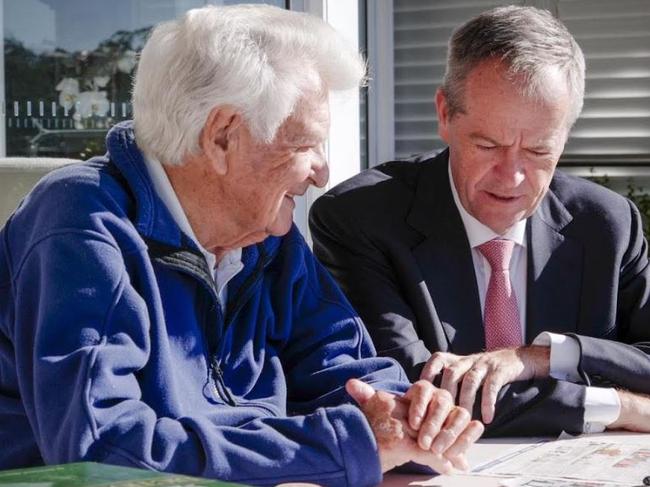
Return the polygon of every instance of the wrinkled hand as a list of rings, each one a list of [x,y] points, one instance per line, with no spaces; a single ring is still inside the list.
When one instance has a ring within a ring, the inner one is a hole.
[[[646,433],[650,433],[650,396],[621,390],[617,390],[621,406],[620,413],[618,419],[611,424],[607,426],[607,430],[622,430]]]
[[[382,472],[388,471],[395,467],[411,461],[428,466],[441,473],[450,473],[456,468],[467,469],[466,451],[480,436],[484,429],[480,422],[472,421],[467,411],[454,405],[449,394],[436,388],[430,383],[420,381],[411,387],[404,396],[400,397],[383,391],[376,391],[372,386],[352,378],[346,385],[346,390],[357,402],[366,416],[377,441]]]
[[[504,349],[464,356],[441,352],[434,353],[424,367],[421,374],[420,379],[432,382],[438,374],[442,373],[441,388],[449,392],[455,401],[458,395],[458,404],[472,412],[478,389],[483,386],[481,401],[481,414],[484,423],[489,424],[494,420],[495,406],[498,394],[503,386],[515,381],[549,376],[550,363],[550,347],[531,346],[512,349]],[[460,384],[460,396],[457,392]]]

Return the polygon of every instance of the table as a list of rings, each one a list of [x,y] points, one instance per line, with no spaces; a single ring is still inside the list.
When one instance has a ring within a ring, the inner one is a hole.
[[[388,474],[384,478],[381,487],[425,486],[448,487],[498,487],[501,482],[495,478],[470,476],[461,474],[437,476],[396,474]],[[513,450],[545,440],[549,440],[551,438],[502,438],[498,439],[481,439],[468,450],[468,459],[471,469],[486,462],[500,457]],[[640,442],[650,444],[650,435],[633,433],[617,432],[608,432],[606,433],[590,435],[590,438],[629,442]]]
[[[218,486],[235,485],[213,480],[196,478],[136,469],[89,463],[77,463],[60,466],[49,466],[18,470],[0,471],[0,486],[7,485],[14,487],[19,484],[25,486],[77,487],[98,485],[122,485],[125,481],[130,485],[168,485],[193,487],[204,486]],[[497,487],[501,484],[498,478],[470,476],[461,474],[442,476],[387,474],[380,487],[428,486],[445,487]],[[468,458],[471,468],[501,457],[511,451],[549,439],[550,438],[510,438],[506,439],[483,439],[471,447],[468,453]],[[589,439],[622,443],[642,444],[645,451],[645,443],[650,447],[650,435],[629,433],[606,433],[595,435],[589,435]],[[312,483],[287,483],[281,487],[319,487]]]

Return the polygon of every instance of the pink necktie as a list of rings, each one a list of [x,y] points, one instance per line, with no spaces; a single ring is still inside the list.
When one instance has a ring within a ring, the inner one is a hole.
[[[491,268],[491,274],[485,299],[484,320],[484,327],[486,346],[487,351],[502,348],[522,346],[522,335],[517,301],[511,283],[509,270],[511,258],[514,246],[514,241],[502,239],[494,239],[479,246],[478,249],[487,260]]]

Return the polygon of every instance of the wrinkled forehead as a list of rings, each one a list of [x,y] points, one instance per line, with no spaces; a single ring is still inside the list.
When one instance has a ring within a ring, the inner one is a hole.
[[[498,60],[488,59],[479,64],[469,72],[465,81],[465,95],[473,95],[467,97],[465,101],[470,102],[479,95],[486,94],[492,97],[497,96],[519,96],[533,100],[543,101],[566,97],[570,98],[571,91],[566,75],[558,66],[550,66],[538,67],[534,73],[523,72]]]
[[[322,89],[317,92],[308,93],[298,100],[292,113],[283,123],[280,127],[276,136],[275,141],[293,144],[304,145],[310,143],[320,143],[326,139],[329,129],[330,118],[328,98],[328,93]]]
[[[464,116],[477,122],[506,127],[516,127],[521,124],[528,126],[554,131],[559,127],[568,128],[571,110],[571,94],[564,77],[558,70],[549,70],[548,75],[544,77],[544,88],[537,89],[527,85],[527,77],[510,74],[500,63],[485,63],[471,71],[466,81],[464,93]]]

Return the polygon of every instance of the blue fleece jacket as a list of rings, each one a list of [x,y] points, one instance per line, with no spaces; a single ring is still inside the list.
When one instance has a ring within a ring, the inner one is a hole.
[[[365,418],[342,388],[347,378],[358,377],[388,391],[403,392],[409,384],[401,368],[391,359],[378,358],[362,323],[326,271],[317,262],[295,226],[284,238],[273,237],[243,250],[244,269],[230,282],[226,315],[221,310],[206,261],[191,240],[182,233],[154,191],[135,141],[131,124],[114,126],[107,139],[108,155],[49,173],[30,193],[0,233],[0,468],[89,460],[257,484],[304,480],[332,486],[360,486],[377,484],[381,479],[376,442]]]

